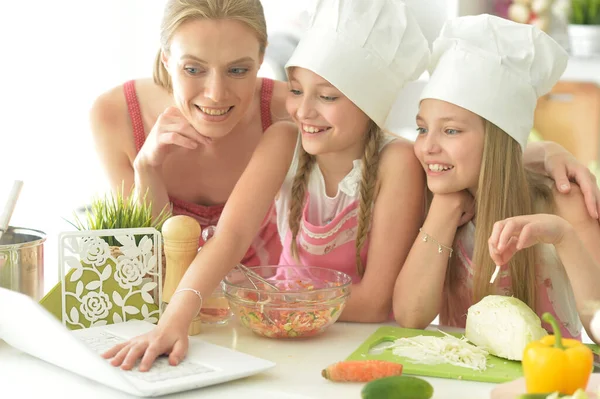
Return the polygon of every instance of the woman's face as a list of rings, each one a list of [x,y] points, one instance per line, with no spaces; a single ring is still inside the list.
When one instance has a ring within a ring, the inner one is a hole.
[[[365,134],[367,130],[370,119],[364,112],[325,79],[310,70],[298,67],[289,70],[290,92],[286,100],[286,109],[298,126],[302,133],[302,146],[309,154],[316,155],[328,153],[344,153],[353,159],[361,158],[363,151]]]
[[[426,99],[421,102],[416,120],[418,127],[418,134],[414,147],[415,154],[420,161],[427,175],[428,188],[435,194],[440,194],[456,192],[467,189],[475,195],[478,183],[483,153],[485,127],[483,118],[463,108],[444,101],[433,99]]]
[[[259,50],[259,41],[253,30],[241,22],[226,19],[220,20],[197,19],[189,21],[181,25],[174,34],[171,40],[168,53],[163,53],[163,61],[172,79],[174,100],[177,106],[195,129],[203,135],[215,139],[225,136],[237,125],[246,113],[253,100],[257,81],[257,73],[262,62],[262,56]]]

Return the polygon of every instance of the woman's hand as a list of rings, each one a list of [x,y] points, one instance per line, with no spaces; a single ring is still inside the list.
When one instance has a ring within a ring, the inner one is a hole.
[[[460,213],[460,218],[457,225],[458,228],[470,221],[475,216],[475,201],[473,196],[466,189],[461,191],[444,194],[435,194],[432,201],[436,203],[436,206],[440,206],[444,209],[448,209],[450,211],[455,210]]]
[[[570,224],[559,216],[546,214],[536,214],[513,217],[495,223],[493,229],[492,233],[488,241],[490,255],[496,265],[503,265],[507,263],[517,251],[527,248],[539,243],[559,245],[564,237],[566,231],[570,228]]]
[[[211,139],[202,135],[196,131],[183,115],[177,107],[169,107],[160,115],[144,143],[136,159],[136,162],[142,162],[146,165],[153,167],[161,166],[168,155],[177,148],[181,148],[193,150],[200,145],[211,143]]]
[[[544,151],[543,164],[544,172],[555,181],[556,186],[559,192],[564,193],[569,193],[571,188],[571,181],[575,182],[580,186],[588,212],[592,218],[598,219],[600,211],[600,190],[596,181],[596,176],[570,153],[561,146],[555,143],[548,142],[543,145]]]
[[[120,366],[125,370],[131,370],[141,357],[141,362],[139,366],[140,371],[148,371],[158,356],[165,354],[169,354],[169,364],[174,366],[179,364],[184,358],[188,349],[188,330],[172,326],[168,327],[157,326],[151,331],[147,333],[133,338],[126,342],[116,345],[101,355],[106,359],[112,359],[110,363],[114,366]]]

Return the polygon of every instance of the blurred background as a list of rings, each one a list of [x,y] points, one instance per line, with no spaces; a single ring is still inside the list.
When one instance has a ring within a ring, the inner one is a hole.
[[[40,229],[48,234],[46,258],[55,263],[56,236],[60,231],[73,228],[63,220],[88,203],[93,196],[104,192],[108,187],[95,153],[88,123],[89,107],[99,94],[127,80],[151,75],[154,57],[158,48],[158,31],[164,0],[105,0],[98,2],[75,0],[33,0],[26,2],[0,2],[0,35],[3,39],[0,73],[2,77],[0,119],[0,205],[4,200],[14,178],[25,182],[10,225]],[[600,127],[600,55],[600,21],[593,19],[590,10],[600,4],[600,0],[407,0],[428,39],[432,41],[447,18],[488,12],[528,23],[537,24],[551,34],[572,53],[568,69],[552,94],[541,100],[536,116],[536,128],[531,138],[553,140],[562,144],[583,162],[593,167],[598,160]],[[315,0],[263,0],[271,42],[260,75],[284,80],[283,66],[295,47]],[[390,131],[411,138],[413,134],[418,95],[427,79],[426,73],[420,80],[409,85],[400,96],[388,122]],[[575,6],[580,7],[573,18],[569,18],[569,10]]]

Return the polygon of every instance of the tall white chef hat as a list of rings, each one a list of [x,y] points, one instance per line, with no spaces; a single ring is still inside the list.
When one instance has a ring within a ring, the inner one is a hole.
[[[383,127],[387,117],[401,88],[408,82],[416,79],[426,70],[430,54],[428,43],[416,21],[403,1],[397,0],[319,0],[314,14],[308,28],[287,64],[286,69],[292,67],[301,67],[312,71],[328,81],[366,113],[378,126]]]
[[[439,37],[434,41],[430,67],[431,76],[421,95],[421,100],[431,98],[446,101],[466,109],[493,123],[515,139],[524,150],[533,123],[534,111],[539,97],[548,93],[564,72],[568,59],[566,51],[549,36],[534,26],[516,23],[499,17],[484,14],[482,15],[461,17],[448,21],[444,26]]]

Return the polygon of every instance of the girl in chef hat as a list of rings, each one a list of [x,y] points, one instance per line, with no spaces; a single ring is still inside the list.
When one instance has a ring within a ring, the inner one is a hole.
[[[414,19],[401,0],[381,0],[366,3],[362,0],[320,1],[310,28],[305,34],[286,66],[290,83],[291,95],[288,99],[287,108],[301,132],[294,156],[277,202],[278,225],[283,247],[280,264],[320,266],[340,270],[351,276],[353,281],[352,293],[341,319],[360,321],[382,321],[389,318],[392,302],[393,284],[423,218],[425,183],[420,167],[412,152],[412,143],[384,133],[383,129],[386,119],[399,92],[406,82],[417,78],[426,70],[430,55],[428,44]],[[397,236],[399,245],[389,245],[387,238]]]
[[[447,22],[434,44],[431,65],[432,75],[423,92],[417,117],[418,133],[414,150],[427,175],[427,184],[433,195],[427,217],[396,282],[394,297],[394,313],[398,322],[405,327],[424,328],[439,314],[441,324],[464,327],[468,308],[488,294],[512,295],[522,300],[540,315],[547,311],[553,313],[560,321],[564,335],[579,338],[581,330],[580,315],[585,327],[589,326],[589,316],[583,312],[587,301],[600,299],[597,283],[600,279],[600,225],[586,212],[581,193],[575,185],[569,195],[558,194],[551,181],[523,169],[522,152],[532,125],[537,99],[551,90],[566,68],[568,55],[556,42],[537,28],[488,15],[460,17]]]

